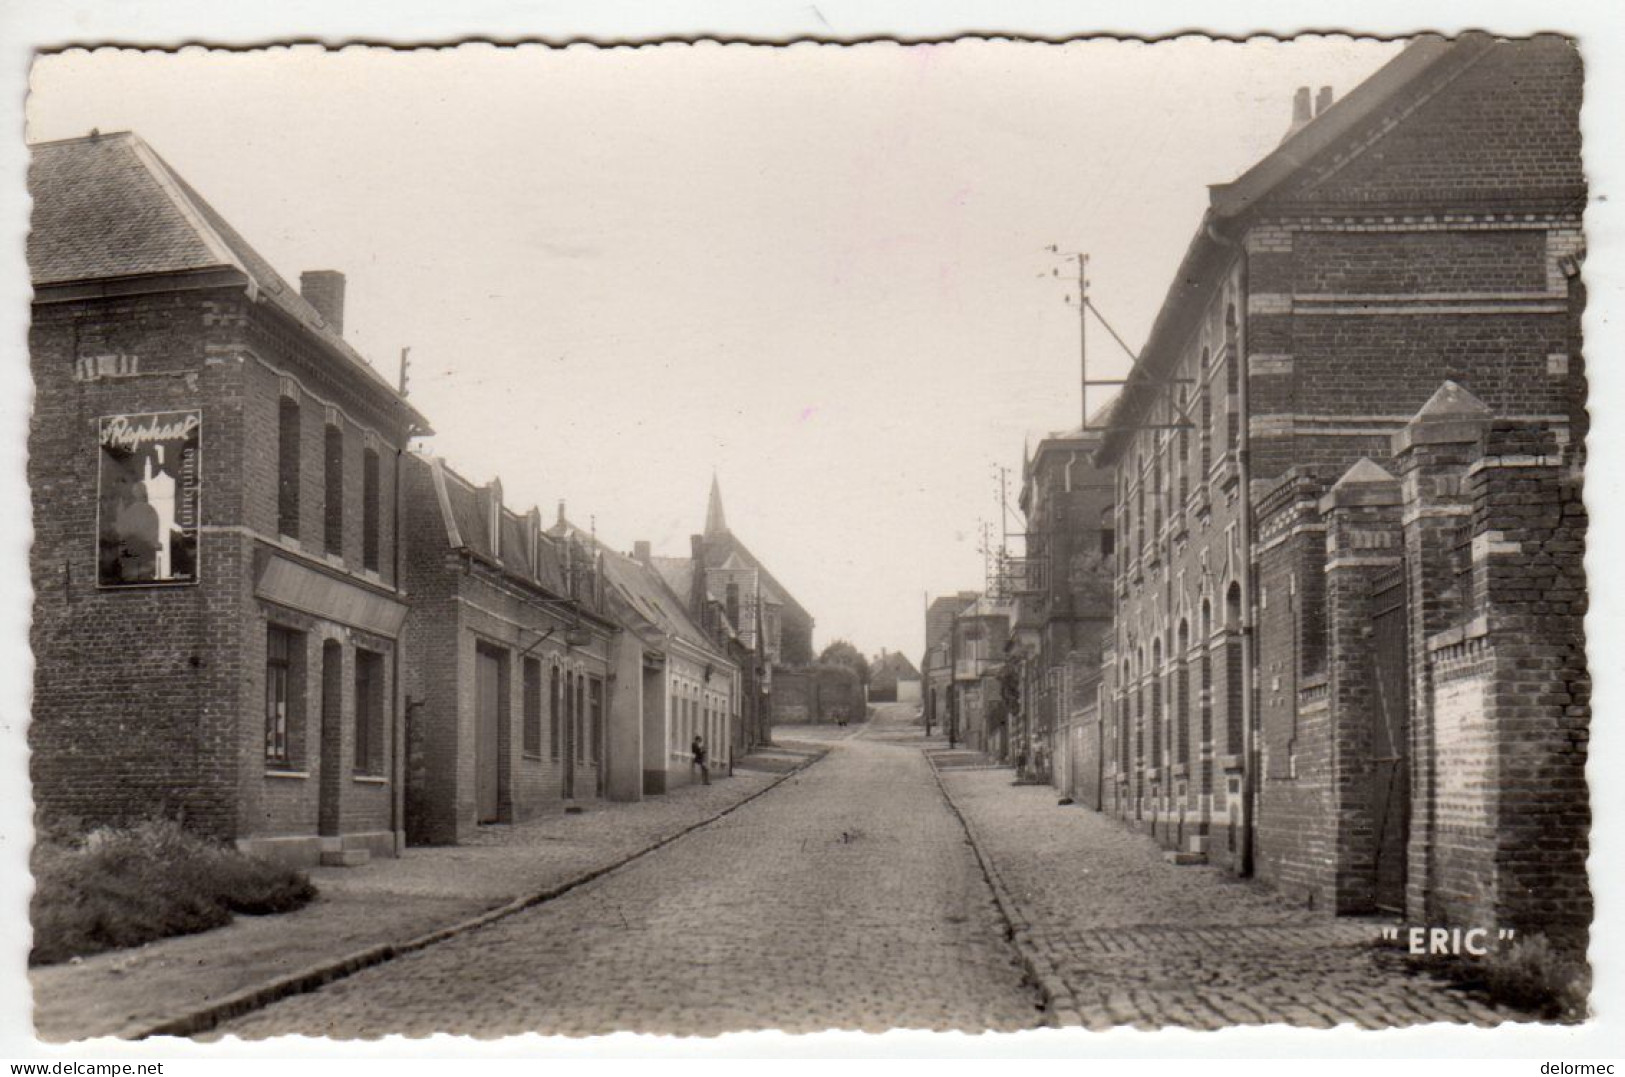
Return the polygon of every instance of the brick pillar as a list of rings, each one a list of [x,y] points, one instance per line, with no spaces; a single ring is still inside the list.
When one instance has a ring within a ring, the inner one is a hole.
[[[1372,731],[1377,717],[1372,649],[1372,586],[1374,578],[1402,562],[1401,485],[1394,476],[1369,459],[1361,459],[1321,498],[1319,508],[1326,521],[1325,608],[1330,735],[1330,789],[1333,839],[1332,900],[1336,914],[1367,912],[1373,908],[1377,834],[1372,801]]]
[[[1408,626],[1412,762],[1411,818],[1407,880],[1407,915],[1416,923],[1425,923],[1437,912],[1441,849],[1460,843],[1463,835],[1442,829],[1432,674],[1428,648],[1429,638],[1453,625],[1463,606],[1454,571],[1454,549],[1472,508],[1464,491],[1465,470],[1477,455],[1480,437],[1492,418],[1490,409],[1458,384],[1447,380],[1405,428],[1394,434],[1394,452],[1401,481]],[[1477,855],[1473,849],[1453,849],[1446,857]]]
[[[1556,437],[1542,429],[1498,423],[1486,434],[1483,457],[1471,467],[1473,589],[1490,657],[1488,686],[1483,696],[1487,728],[1493,740],[1494,890],[1481,919],[1522,933],[1538,931],[1583,945],[1593,914],[1585,864],[1589,847],[1589,799],[1585,776],[1590,713],[1583,621],[1587,598],[1583,559],[1587,519],[1578,483],[1566,480]]]

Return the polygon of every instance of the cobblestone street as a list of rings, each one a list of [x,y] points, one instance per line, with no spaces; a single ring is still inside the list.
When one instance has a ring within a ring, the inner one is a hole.
[[[1046,1024],[1217,1027],[1256,1023],[1380,1027],[1436,1021],[1491,1024],[1517,1018],[1426,978],[1406,975],[1397,957],[1373,950],[1376,921],[1338,920],[1295,907],[1207,867],[1169,865],[1150,840],[1083,809],[1059,806],[1047,786],[1014,786],[1007,768],[953,766],[934,776],[925,748],[939,748],[896,708],[868,728],[796,730],[797,739],[828,742],[826,759],[713,825],[543,906],[234,1021],[220,1031],[251,1038],[295,1032],[349,1038],[444,1031],[489,1036],[532,1031],[582,1035],[622,1029],[695,1035],[773,1026],[791,1031],[904,1027],[1013,1030]],[[1013,942],[975,853],[943,790],[976,836],[1016,927]],[[1046,1015],[1035,976],[1054,1003]]]
[[[1437,1022],[1492,1024],[1528,1017],[1488,1005],[1431,979],[1404,973],[1402,955],[1372,948],[1381,923],[1375,919],[1335,918],[1286,904],[1262,888],[1232,879],[1211,866],[1169,864],[1151,839],[1084,808],[1058,805],[1055,791],[1046,786],[1013,786],[1011,769],[943,769],[943,784],[971,828],[1017,913],[1017,941],[1051,981],[1056,1022],[1095,1028],[1115,1026],[1218,1028],[1236,1024],[1277,1023],[1327,1028],[1348,1021],[1366,1029]]]
[[[794,739],[831,739],[830,756],[740,810],[626,867],[533,910],[250,1015],[221,1028],[248,1038],[292,1032],[348,1038],[443,1031],[490,1036],[531,1031],[583,1035],[624,1029],[694,1035],[769,1026],[789,1030],[918,1028],[1019,1029],[1040,1023],[1041,1015],[961,825],[945,805],[917,738],[895,745],[867,739],[861,727],[794,731]]]

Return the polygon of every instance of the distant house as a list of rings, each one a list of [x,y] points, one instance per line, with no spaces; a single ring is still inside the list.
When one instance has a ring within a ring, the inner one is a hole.
[[[429,432],[427,422],[343,337],[345,277],[333,271],[308,272],[294,289],[183,179],[135,134],[96,135],[34,146],[28,181],[34,209],[27,250],[34,290],[29,345],[34,394],[26,467],[33,498],[33,709],[28,729],[32,791],[41,819],[115,824],[163,814],[250,851],[298,862],[355,863],[371,855],[394,855],[404,842],[400,665],[407,598],[400,579],[399,460],[410,437]]]
[[[870,668],[869,696],[870,702],[918,702],[921,698],[921,674],[903,653],[883,651],[872,660]]]

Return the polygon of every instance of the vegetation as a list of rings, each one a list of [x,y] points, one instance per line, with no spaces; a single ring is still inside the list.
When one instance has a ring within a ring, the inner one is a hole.
[[[45,965],[100,952],[139,945],[162,938],[207,930],[230,922],[234,913],[255,915],[291,911],[309,902],[317,892],[304,873],[244,855],[231,848],[201,838],[171,821],[149,821],[125,828],[99,828],[82,835],[42,836],[32,855],[35,890],[31,908],[34,939],[30,965]]]
[[[843,639],[838,639],[827,645],[818,658],[819,663],[844,666],[851,669],[857,674],[860,685],[867,686],[871,678],[871,671],[868,659],[851,643]]]
[[[1407,956],[1411,967],[1448,980],[1461,989],[1478,993],[1491,1000],[1535,1015],[1543,1020],[1577,1024],[1586,1020],[1591,982],[1590,968],[1582,956],[1554,946],[1546,937],[1537,934],[1518,938],[1512,945],[1481,957],[1446,955]]]

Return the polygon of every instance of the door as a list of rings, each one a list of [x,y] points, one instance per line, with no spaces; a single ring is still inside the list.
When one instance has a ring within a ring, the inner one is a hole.
[[[1403,565],[1374,580],[1371,605],[1373,622],[1372,675],[1375,701],[1372,718],[1372,815],[1375,837],[1375,903],[1381,909],[1403,912],[1405,903],[1410,804],[1409,743],[1410,728],[1407,611]]]
[[[577,704],[575,674],[566,674],[564,680],[563,700],[564,706],[562,757],[562,796],[566,799],[574,798],[576,743],[576,710]]]
[[[344,786],[349,776],[343,752],[343,688],[344,684],[343,647],[338,641],[328,640],[322,644],[320,757],[321,771],[318,793],[318,833],[324,836],[335,836],[341,833],[341,802]]]
[[[482,824],[499,822],[500,806],[499,788],[500,772],[501,684],[501,662],[498,656],[482,648],[476,652],[476,783],[477,821]]]

